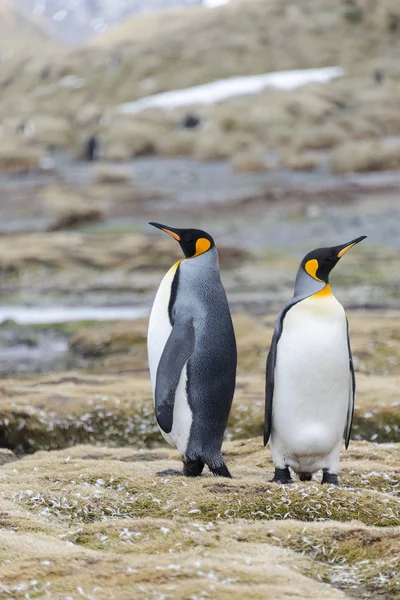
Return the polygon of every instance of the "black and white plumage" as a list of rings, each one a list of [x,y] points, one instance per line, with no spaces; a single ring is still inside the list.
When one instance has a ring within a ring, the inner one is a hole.
[[[220,451],[231,407],[235,387],[237,354],[235,337],[229,307],[220,276],[217,250],[211,236],[199,230],[174,229],[163,225],[151,223],[170,234],[180,243],[186,258],[178,262],[167,272],[158,290],[150,316],[148,336],[148,353],[156,416],[161,433],[168,443],[177,448],[184,461],[184,474],[191,476],[200,475],[205,463],[215,475],[231,477]]]
[[[350,437],[354,406],[355,378],[345,310],[332,293],[329,283],[329,273],[346,252],[366,236],[362,236],[344,245],[314,250],[304,258],[298,270],[294,295],[278,316],[267,361],[264,444],[270,440],[275,469],[274,481],[285,483],[292,482],[289,467],[299,474],[300,480],[310,480],[313,473],[323,469],[323,483],[338,483],[338,472],[342,440],[344,436],[347,449]]]

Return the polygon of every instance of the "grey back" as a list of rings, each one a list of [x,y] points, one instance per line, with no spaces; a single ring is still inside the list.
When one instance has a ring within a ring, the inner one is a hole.
[[[229,307],[220,276],[218,254],[215,247],[196,257],[182,261],[179,267],[178,287],[174,304],[171,312],[172,322],[183,320],[192,322],[194,330],[194,350],[187,363],[188,393],[189,404],[193,413],[193,419],[188,448],[190,454],[213,458],[216,453],[220,452],[223,437],[230,411],[235,387],[237,356],[235,336]]]

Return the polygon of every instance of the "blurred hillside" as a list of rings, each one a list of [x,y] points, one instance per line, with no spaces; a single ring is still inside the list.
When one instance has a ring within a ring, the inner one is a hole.
[[[7,0],[0,0],[0,50],[1,58],[3,63],[12,58],[32,57],[36,54],[50,52],[56,46],[56,42],[46,28],[46,24],[39,19],[28,14]]]
[[[69,44],[82,43],[88,38],[117,24],[129,16],[138,12],[160,10],[179,5],[188,5],[201,4],[203,0],[86,0],[82,1],[70,0],[42,0],[38,2],[31,0],[15,0],[13,1],[23,7],[26,11],[36,15],[40,14],[47,22],[49,27],[60,39]]]
[[[394,0],[346,0],[336,3],[325,0],[306,0],[300,4],[275,0],[235,0],[211,11],[203,7],[181,8],[139,15],[96,37],[88,44],[68,51],[47,46],[49,40],[34,52],[34,59],[22,61],[18,70],[1,82],[0,115],[7,135],[14,134],[16,121],[30,122],[30,133],[23,146],[69,148],[78,153],[85,134],[98,133],[102,136],[102,157],[108,160],[127,160],[135,156],[148,154],[187,155],[203,159],[231,158],[237,170],[304,169],[329,168],[332,172],[395,169],[400,167],[400,121],[397,109],[400,97],[400,67],[397,59],[400,49],[400,5]],[[232,99],[220,104],[166,112],[155,110],[128,116],[121,113],[119,104],[164,91],[184,88],[228,77],[333,65],[343,66],[346,76],[328,85],[313,84],[291,92],[268,89],[256,95]],[[202,120],[199,128],[188,130],[180,128],[181,120],[190,111]],[[21,39],[21,55],[27,50],[23,24],[14,39]],[[11,63],[3,55],[4,73]]]

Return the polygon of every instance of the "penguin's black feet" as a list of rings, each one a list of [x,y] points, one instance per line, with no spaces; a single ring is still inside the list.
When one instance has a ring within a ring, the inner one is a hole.
[[[312,475],[309,473],[299,473],[299,477],[300,481],[305,482],[307,482],[312,480]]]
[[[225,463],[225,461],[223,464],[216,467],[212,466],[209,465],[209,468],[213,475],[219,477],[232,478],[232,476],[229,471]]]
[[[184,458],[183,474],[188,477],[196,477],[201,476],[205,463],[200,459],[194,459]]]
[[[183,472],[181,471],[176,470],[172,469],[168,469],[160,472],[157,472],[156,475],[160,477],[175,476],[183,476]]]
[[[328,484],[338,486],[340,486],[337,474],[333,474],[324,469],[323,471],[323,475],[321,483],[324,484]]]
[[[287,467],[283,469],[277,468],[275,469],[275,473],[273,478],[271,481],[276,483],[285,484],[289,484],[293,483],[290,472],[288,467]]]

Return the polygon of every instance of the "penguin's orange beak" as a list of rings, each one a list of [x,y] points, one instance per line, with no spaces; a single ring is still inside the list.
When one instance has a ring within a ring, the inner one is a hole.
[[[151,225],[167,233],[173,237],[176,241],[180,242],[181,240],[180,236],[178,233],[179,230],[154,222],[150,222],[149,225]]]

